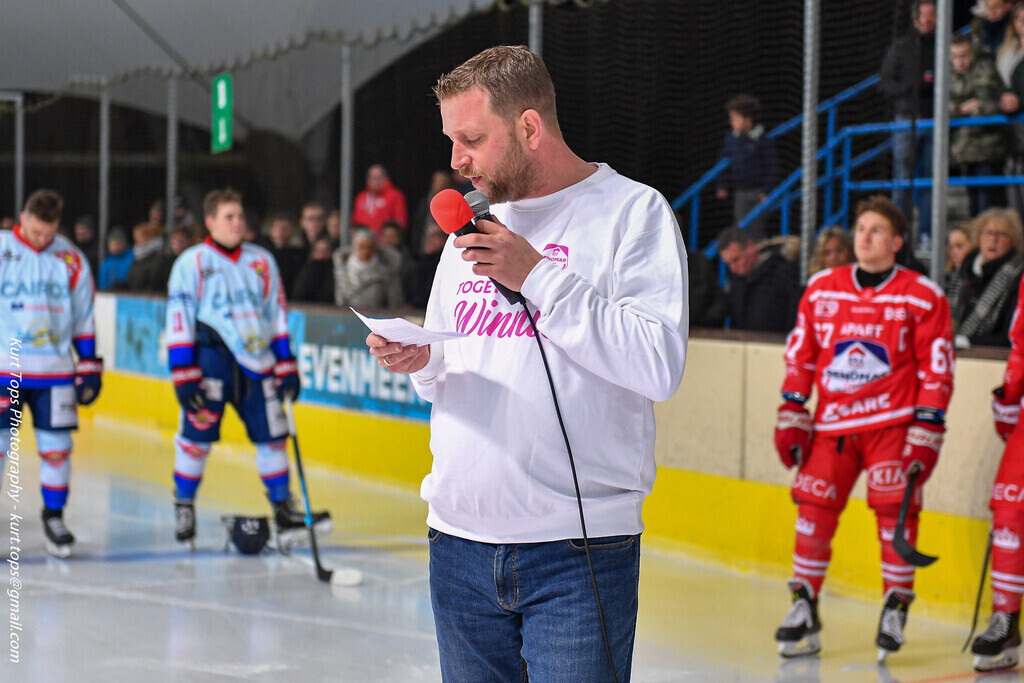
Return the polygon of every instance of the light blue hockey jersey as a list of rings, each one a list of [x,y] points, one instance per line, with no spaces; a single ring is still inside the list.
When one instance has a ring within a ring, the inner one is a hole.
[[[257,377],[271,373],[276,360],[290,358],[285,299],[277,264],[268,250],[245,242],[235,251],[227,252],[208,239],[186,250],[175,260],[169,280],[166,331],[170,367],[194,366],[197,323],[203,323],[215,331],[247,374]]]
[[[93,306],[95,289],[88,261],[72,242],[59,234],[43,249],[37,250],[23,238],[18,225],[13,230],[0,233],[0,385],[12,385],[13,381],[27,388],[39,388],[73,383],[74,367],[73,347],[80,357],[95,357]]]

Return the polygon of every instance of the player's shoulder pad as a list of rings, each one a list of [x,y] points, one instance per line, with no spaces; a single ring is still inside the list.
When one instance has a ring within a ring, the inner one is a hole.
[[[923,274],[915,273],[917,276],[915,282],[931,291],[936,297],[945,297],[945,293],[941,287],[931,279]]]

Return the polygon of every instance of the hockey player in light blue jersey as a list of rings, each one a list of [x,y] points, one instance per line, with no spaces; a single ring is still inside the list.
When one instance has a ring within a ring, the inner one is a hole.
[[[258,246],[242,242],[244,218],[240,194],[230,189],[211,191],[204,200],[205,223],[210,235],[205,241],[184,251],[174,263],[169,282],[166,329],[170,368],[177,398],[181,406],[179,431],[175,438],[176,540],[193,544],[195,533],[194,501],[212,444],[219,440],[221,420],[227,403],[232,404],[245,425],[249,439],[256,445],[257,468],[273,508],[279,544],[287,548],[303,534],[305,516],[294,508],[290,492],[287,447],[288,427],[282,402],[297,398],[300,388],[297,365],[289,345],[284,294],[276,262],[269,252]],[[328,533],[332,527],[328,512],[314,513],[314,527],[318,533]]]
[[[0,232],[0,327],[4,337],[0,346],[0,474],[9,460],[9,479],[3,486],[16,503],[21,492],[16,480],[23,462],[19,436],[27,407],[31,413],[41,465],[40,476],[43,507],[42,516],[48,551],[58,557],[68,557],[74,538],[63,522],[63,511],[68,497],[72,444],[71,431],[78,428],[77,406],[91,404],[101,389],[102,359],[96,357],[93,313],[94,283],[87,259],[68,239],[56,233],[63,209],[63,198],[52,190],[39,189],[29,197],[14,231]]]

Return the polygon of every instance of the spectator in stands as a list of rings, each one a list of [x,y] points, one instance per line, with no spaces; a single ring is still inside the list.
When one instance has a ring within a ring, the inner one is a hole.
[[[1009,14],[1013,4],[1013,0],[982,0],[980,11],[970,24],[969,39],[975,50],[978,57],[983,59],[994,60],[1001,46],[1009,40],[1010,27],[1010,19]]]
[[[16,224],[15,219],[11,216],[5,216],[2,218],[0,218],[0,231],[8,231],[12,230]]]
[[[132,293],[165,293],[173,259],[165,252],[165,243],[160,227],[148,222],[137,224],[133,230],[134,245],[133,250],[134,258],[127,274],[123,289]]]
[[[819,232],[813,251],[808,262],[808,275],[814,275],[819,271],[854,262],[855,258],[853,240],[848,231],[839,226],[830,226]]]
[[[331,244],[331,253],[341,245],[341,232],[342,228],[341,221],[341,212],[337,209],[333,209],[328,215],[326,221],[326,232]]]
[[[74,243],[87,258],[92,273],[98,273],[99,259],[99,254],[98,241],[96,237],[95,225],[91,216],[81,216],[76,219],[72,233]]]
[[[382,226],[379,238],[379,245],[383,251],[391,251],[384,256],[393,266],[398,275],[403,287],[403,298],[408,299],[410,295],[407,287],[414,261],[412,254],[404,242],[405,233],[399,225],[392,221],[388,221]]]
[[[777,244],[760,248],[747,231],[734,227],[723,230],[718,239],[719,256],[729,269],[728,292],[730,303],[730,328],[738,330],[787,332],[793,327],[796,309],[801,291],[797,264],[782,255],[782,246]]]
[[[721,328],[729,312],[729,300],[719,284],[718,270],[700,249],[687,249],[688,287],[689,321],[690,327]]]
[[[410,294],[409,300],[412,307],[418,309],[425,309],[428,301],[434,278],[447,237],[443,231],[430,216],[425,224],[421,254],[413,268],[407,288]]]
[[[959,269],[951,280],[948,295],[956,334],[954,340],[957,348],[968,348],[972,345],[1009,346],[1008,333],[1018,297],[1018,288],[1024,265],[1024,241],[1020,216],[1014,211],[1006,209],[989,209],[975,219],[973,229],[978,241],[978,248],[968,253]]]
[[[950,113],[951,117],[972,117],[999,114],[1001,97],[1006,91],[992,60],[975,58],[970,38],[962,34],[954,37],[951,44]],[[962,126],[951,130],[950,141],[950,162],[963,176],[980,176],[1001,174],[1007,151],[1007,137],[1003,126]],[[988,208],[1002,204],[1002,187],[968,187],[971,215],[977,216]]]
[[[268,231],[271,244],[270,250],[276,261],[286,292],[286,298],[291,299],[293,295],[293,289],[296,277],[307,259],[308,253],[300,237],[296,235],[295,226],[291,216],[283,211],[273,215],[270,221]]]
[[[388,263],[380,252],[376,235],[368,229],[363,228],[353,232],[351,251],[341,249],[334,253],[335,301],[339,306],[363,309],[398,308],[403,303],[401,282],[393,265]]]
[[[156,199],[151,205],[148,212],[148,220],[157,225],[163,225],[164,221],[164,202],[160,199]]]
[[[1018,2],[1013,8],[1010,14],[1010,40],[1002,46],[997,54],[997,69],[1004,83],[1009,87],[1009,91],[1002,96],[1000,103],[1002,111],[1008,114],[1020,113],[1024,109],[1021,105],[1024,101],[1024,37],[1024,2]],[[1016,175],[1024,175],[1024,124],[1016,123],[1011,126],[1012,149],[1006,169],[1007,174]],[[1019,213],[1024,213],[1024,186],[1012,185],[1006,188],[1009,206]]]
[[[194,238],[198,237],[195,226],[198,226],[200,223],[186,205],[184,198],[177,195],[174,199],[174,227],[184,227],[190,230]]]
[[[392,184],[384,167],[378,163],[368,169],[365,189],[356,196],[351,221],[352,225],[363,225],[379,236],[381,226],[388,221],[394,221],[404,230],[408,229],[408,218],[405,195]]]
[[[936,7],[935,0],[916,0],[912,6],[913,30],[892,43],[882,63],[880,89],[893,106],[896,122],[904,122],[933,118]],[[913,129],[893,133],[893,176],[895,181],[905,181],[915,177],[932,177],[932,130]],[[892,198],[907,218],[912,220],[914,204],[918,207],[918,229],[920,249],[927,252],[930,248],[931,216],[931,190],[927,189],[898,188],[893,191]]]
[[[107,291],[120,289],[126,281],[128,273],[134,260],[134,255],[132,250],[128,248],[128,242],[126,233],[121,227],[114,227],[107,237],[107,256],[103,259],[98,272],[98,288]]]
[[[751,95],[737,95],[729,100],[726,105],[731,130],[726,134],[718,159],[728,158],[731,162],[729,167],[719,176],[716,195],[721,201],[726,199],[732,194],[734,220],[738,223],[765,198],[777,181],[777,165],[774,142],[767,137],[764,127],[759,123],[760,101]],[[762,214],[747,226],[754,241],[766,237],[766,216]]]
[[[431,199],[442,190],[452,187],[452,174],[447,171],[436,170],[432,173],[428,190],[419,203],[410,223],[408,241],[415,255],[420,256],[425,245],[424,235],[428,224],[433,223],[433,219],[429,212],[429,204]]]
[[[299,222],[302,232],[300,237],[307,250],[307,256],[317,238],[326,233],[326,213],[324,207],[316,202],[308,202],[301,209]]]
[[[190,230],[183,226],[177,226],[171,230],[169,237],[169,245],[172,262],[186,249],[194,244]]]
[[[960,269],[967,255],[976,248],[972,231],[973,220],[969,219],[959,222],[951,227],[948,232],[946,256],[946,265],[945,272],[946,276],[944,288],[948,296],[950,290],[951,276]]]
[[[332,256],[331,240],[325,232],[314,240],[310,253],[309,260],[303,265],[296,278],[293,288],[292,301],[329,304],[335,304],[335,287]]]

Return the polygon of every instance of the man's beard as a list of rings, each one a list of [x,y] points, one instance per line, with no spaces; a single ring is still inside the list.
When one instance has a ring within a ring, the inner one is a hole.
[[[493,175],[477,173],[475,169],[466,169],[460,170],[460,174],[467,177],[479,176],[485,181],[487,189],[486,193],[491,204],[495,204],[519,200],[530,194],[534,181],[534,163],[514,138],[510,136],[508,145],[499,162],[498,167]]]

